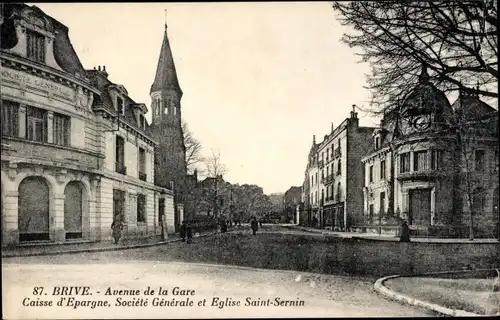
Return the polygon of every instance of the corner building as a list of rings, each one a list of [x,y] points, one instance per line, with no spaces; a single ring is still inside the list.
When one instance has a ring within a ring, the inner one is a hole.
[[[372,144],[362,161],[365,168],[365,175],[363,192],[366,229],[379,230],[384,233],[396,233],[402,220],[406,220],[414,234],[447,237],[465,237],[469,235],[469,225],[472,210],[474,235],[490,237],[494,236],[499,223],[498,200],[498,111],[480,100],[479,97],[461,92],[456,102],[450,104],[445,94],[437,89],[428,79],[427,71],[423,67],[418,84],[399,108],[386,113],[379,128],[372,135]]]
[[[125,221],[124,238],[145,238],[159,236],[174,224],[168,225],[168,217],[173,217],[173,191],[154,186],[154,142],[144,117],[147,110],[143,104],[138,104],[131,100],[123,87],[108,82],[105,69],[85,71],[69,40],[67,27],[34,6],[19,4],[1,4],[0,9],[1,114],[2,134],[1,157],[2,247],[34,242],[97,241],[109,239],[111,222],[119,217]]]

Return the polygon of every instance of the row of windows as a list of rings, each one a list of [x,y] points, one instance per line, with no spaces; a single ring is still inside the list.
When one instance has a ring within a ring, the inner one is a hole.
[[[431,170],[437,170],[442,169],[443,154],[443,150],[425,150],[421,151],[417,151],[413,152],[413,172],[419,172]],[[399,173],[406,173],[411,171],[410,168],[411,152],[407,152],[399,155]]]
[[[329,177],[334,175],[334,164],[332,163],[331,165],[327,165],[326,168],[326,176],[325,173],[325,169],[322,169],[322,178]],[[341,160],[339,160],[337,164],[337,168],[336,175],[340,175],[342,174],[341,165]],[[331,169],[331,173],[330,171]]]
[[[116,138],[115,159],[116,163],[115,167],[115,171],[122,174],[126,175],[125,156],[125,139],[117,135]],[[144,148],[140,147],[138,149],[138,160],[137,158],[138,163],[139,179],[146,181],[147,177],[146,170],[146,152]]]
[[[341,150],[340,143],[341,143],[340,139],[338,140],[337,141],[337,149],[334,149],[334,144],[331,145],[330,148],[328,147],[325,149],[327,150],[321,153],[321,157],[322,161],[325,161],[325,154],[326,156],[326,161],[329,161],[330,157],[332,160],[336,157],[340,156]]]
[[[116,100],[116,110],[120,115],[124,115],[125,113],[125,105],[124,101],[121,97],[117,97]],[[139,128],[144,129],[146,128],[146,119],[143,114],[140,114],[139,117],[138,122],[137,124]]]
[[[384,192],[380,192],[379,197],[379,214],[382,215],[385,213],[386,193]],[[373,204],[369,204],[369,216],[370,220],[371,220],[374,214],[374,204],[372,203]]]
[[[47,110],[31,106],[26,106],[26,118],[24,123],[20,123],[20,104],[9,100],[2,100],[2,136],[15,137],[41,142],[48,142],[48,135],[49,119]],[[65,115],[54,112],[52,122],[52,143],[59,145],[66,146],[70,146],[71,118]],[[21,126],[25,128],[25,134],[22,134],[20,128]]]
[[[114,189],[113,192],[113,206],[114,218],[115,220],[119,219],[123,221],[123,217],[125,214],[126,207],[125,204],[125,191]],[[146,219],[147,215],[146,210],[146,195],[142,194],[137,194],[137,214],[136,219],[137,223],[146,223]]]
[[[162,108],[164,113],[164,114],[168,114],[170,107],[173,111],[173,114],[176,115],[177,113],[177,109],[174,104],[172,99],[167,99],[166,107],[165,105],[164,107],[163,100],[159,97],[154,97],[152,103],[153,109],[156,115],[160,115],[161,113]]]

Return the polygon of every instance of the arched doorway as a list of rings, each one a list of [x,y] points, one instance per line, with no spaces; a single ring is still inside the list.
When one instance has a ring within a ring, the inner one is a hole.
[[[75,239],[82,238],[83,212],[83,187],[79,181],[73,181],[68,183],[65,189],[64,214],[64,219],[65,239]]]
[[[19,193],[18,202],[18,218],[19,238],[20,242],[27,241],[49,240],[49,187],[47,181],[41,177],[26,177],[20,184],[18,189]]]

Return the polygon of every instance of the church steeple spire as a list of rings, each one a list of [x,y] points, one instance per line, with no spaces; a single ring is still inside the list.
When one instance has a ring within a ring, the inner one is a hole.
[[[158,62],[155,78],[150,90],[150,93],[161,91],[173,90],[177,91],[182,96],[182,91],[179,85],[176,70],[172,53],[167,33],[167,23],[165,19],[165,27],[163,40]],[[166,16],[166,10],[165,13]]]

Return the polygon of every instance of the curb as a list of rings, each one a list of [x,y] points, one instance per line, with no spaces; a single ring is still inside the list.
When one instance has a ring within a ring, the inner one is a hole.
[[[473,317],[484,316],[484,315],[468,312],[463,310],[453,309],[448,308],[435,304],[429,302],[423,301],[401,294],[390,289],[382,284],[387,280],[402,277],[399,275],[391,275],[379,279],[375,282],[374,287],[375,291],[385,296],[395,300],[400,301],[407,304],[416,306],[440,313],[441,314],[454,317]]]
[[[98,252],[115,251],[133,249],[150,247],[163,245],[170,243],[179,242],[182,240],[179,238],[175,239],[157,242],[152,243],[138,244],[129,245],[114,247],[91,248],[81,249],[64,250],[49,252],[51,251],[43,252],[30,252],[26,253],[20,252],[2,254],[2,258],[24,257],[35,256],[51,256],[65,254],[87,253]],[[199,238],[216,235],[218,233],[208,233],[206,234],[201,234],[195,238]]]

